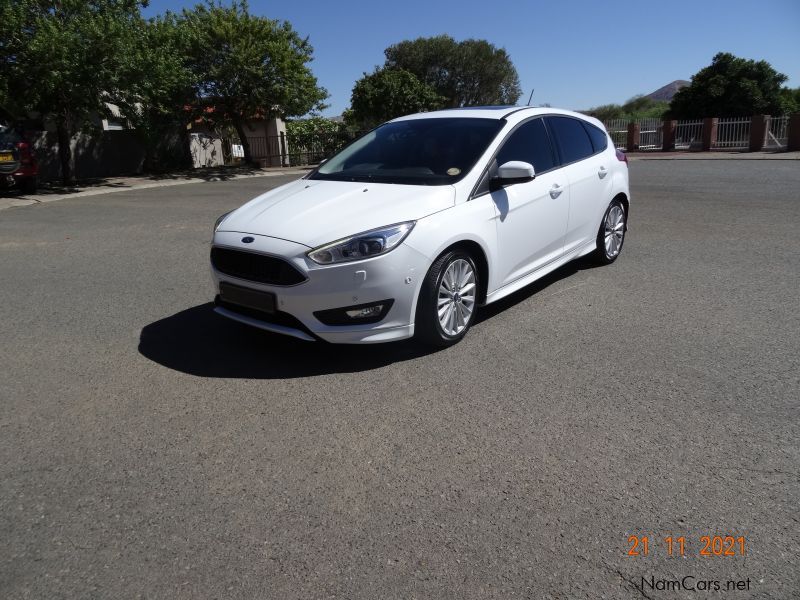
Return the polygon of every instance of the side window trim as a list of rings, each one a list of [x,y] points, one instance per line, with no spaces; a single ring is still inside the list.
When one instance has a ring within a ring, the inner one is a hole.
[[[546,118],[549,115],[534,115],[516,124],[505,136],[494,152],[472,190],[468,198],[468,201],[482,196],[490,192],[488,188],[488,182],[489,172],[495,162],[498,155],[513,134],[522,126],[536,119],[541,119],[550,145],[550,150],[554,165],[552,168],[536,173],[536,175],[548,173],[558,169],[562,166],[559,153],[556,148],[554,138],[549,129]]]

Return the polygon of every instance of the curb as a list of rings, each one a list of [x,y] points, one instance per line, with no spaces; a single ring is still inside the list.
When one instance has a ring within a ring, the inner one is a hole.
[[[635,153],[625,153],[630,161],[647,160],[668,160],[691,161],[697,160],[706,161],[734,160],[761,161],[765,160],[772,161],[787,161],[800,160],[800,152],[762,153],[717,153],[709,155],[700,153],[652,154],[639,152]]]

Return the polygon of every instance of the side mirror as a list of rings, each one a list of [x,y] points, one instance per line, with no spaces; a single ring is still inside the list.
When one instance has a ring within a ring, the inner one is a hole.
[[[521,161],[509,161],[498,167],[496,176],[492,179],[492,183],[497,187],[527,182],[535,178],[535,168],[529,163]]]

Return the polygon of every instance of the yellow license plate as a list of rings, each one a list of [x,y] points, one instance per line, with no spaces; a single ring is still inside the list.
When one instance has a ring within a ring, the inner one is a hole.
[[[14,160],[12,154],[10,153],[0,153],[0,162],[11,162]]]

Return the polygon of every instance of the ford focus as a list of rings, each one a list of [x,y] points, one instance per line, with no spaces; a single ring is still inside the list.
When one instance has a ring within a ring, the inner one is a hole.
[[[590,254],[600,264],[614,263],[623,248],[630,206],[627,158],[615,149],[601,122],[582,114],[549,108],[487,107],[447,110],[402,117],[379,126],[333,156],[303,178],[268,192],[216,220],[211,250],[211,268],[216,292],[215,311],[223,316],[262,329],[303,339],[343,343],[378,343],[414,337],[427,344],[448,346],[464,338],[481,307],[508,296],[570,261]]]

